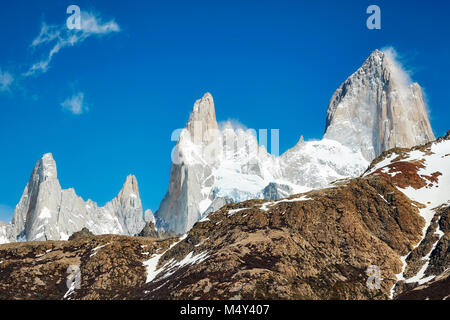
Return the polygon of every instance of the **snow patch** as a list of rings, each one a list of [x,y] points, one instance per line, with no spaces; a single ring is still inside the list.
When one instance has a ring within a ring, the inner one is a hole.
[[[161,257],[169,250],[187,238],[187,234],[184,234],[178,241],[174,243],[165,251],[160,254],[153,254],[150,259],[147,260],[143,262],[143,264],[146,268],[147,272],[147,276],[146,283],[148,283],[154,280],[159,273],[161,272],[164,267],[157,270],[157,266]]]
[[[231,216],[238,212],[249,209],[247,208],[238,208],[240,209],[235,209],[229,210],[227,214],[229,215],[227,216]]]
[[[260,206],[260,209],[264,211],[269,211],[269,208],[274,206],[280,203],[291,202],[298,202],[302,201],[313,200],[313,199],[306,196],[307,195],[303,195],[301,196],[296,198],[290,199],[284,199],[276,201],[267,202]]]

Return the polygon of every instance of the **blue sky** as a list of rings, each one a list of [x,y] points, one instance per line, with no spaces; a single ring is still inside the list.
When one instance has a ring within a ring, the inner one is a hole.
[[[58,166],[58,176],[63,188],[74,187],[77,193],[85,199],[90,198],[102,205],[118,193],[127,175],[132,173],[137,176],[144,207],[156,210],[168,187],[171,151],[175,142],[170,140],[172,131],[185,125],[194,101],[208,91],[215,97],[217,120],[235,119],[250,128],[280,129],[280,150],[284,151],[295,144],[302,134],[306,139],[321,138],[324,130],[326,111],[330,97],[338,86],[359,67],[375,48],[394,47],[413,79],[425,89],[433,130],[439,137],[449,130],[450,84],[450,27],[448,21],[449,3],[442,1],[431,4],[424,1],[194,1],[80,1],[2,1],[0,13],[0,175],[0,220],[9,221],[35,163],[43,153],[52,152]],[[66,9],[71,4],[78,4],[89,23],[88,28],[75,37],[65,29]],[[366,7],[375,3],[381,7],[381,30],[367,30],[366,25]]]

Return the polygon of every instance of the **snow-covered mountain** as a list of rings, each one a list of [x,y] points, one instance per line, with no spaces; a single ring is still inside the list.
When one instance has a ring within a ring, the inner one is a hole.
[[[5,242],[5,234],[8,241],[65,240],[72,234],[86,227],[95,234],[104,234],[109,233],[129,235],[134,235],[140,232],[144,225],[142,207],[136,178],[132,175],[128,176],[118,196],[101,208],[93,200],[84,201],[81,197],[77,196],[73,188],[62,190],[57,177],[57,169],[52,154],[47,153],[35,165],[28,183],[18,204],[15,209],[11,223],[3,227],[0,226],[0,241]]]
[[[184,234],[202,217],[228,203],[258,198],[272,199],[326,186],[335,180],[358,176],[363,173],[371,161],[382,152],[393,147],[411,147],[434,139],[425,108],[420,88],[417,84],[409,84],[409,78],[389,53],[376,50],[372,53],[363,66],[340,86],[331,99],[327,115],[327,125],[324,137],[321,141],[303,141],[302,137],[295,146],[279,157],[269,154],[264,146],[259,146],[253,130],[236,129],[230,124],[219,128],[216,118],[213,97],[208,93],[195,103],[187,125],[181,133],[174,152],[168,191],[156,213],[159,226]]]

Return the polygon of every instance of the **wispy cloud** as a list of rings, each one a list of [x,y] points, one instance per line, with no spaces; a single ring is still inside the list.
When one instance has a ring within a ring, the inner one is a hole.
[[[84,92],[80,92],[68,98],[63,102],[61,104],[62,108],[69,111],[70,112],[75,115],[80,115],[89,110],[84,100]]]
[[[0,91],[9,91],[10,89],[10,87],[14,80],[13,76],[9,73],[5,71],[3,72],[0,68]]]
[[[237,119],[229,119],[225,121],[220,121],[218,124],[219,128],[222,130],[227,129],[225,128],[230,128],[236,131],[239,130],[243,130],[245,131],[249,129]]]
[[[412,78],[413,72],[412,68],[405,63],[403,57],[396,51],[394,47],[390,46],[382,49],[382,51],[388,59],[388,61],[391,65],[391,74],[392,78],[399,86],[399,94],[406,96],[409,96],[411,93],[411,86],[414,82]],[[424,101],[426,111],[429,117],[431,117],[430,107],[425,87],[420,87],[422,92],[422,97]]]
[[[406,66],[401,62],[401,58],[395,48],[391,47],[386,47],[381,49],[388,59],[391,65],[392,76],[401,84],[405,86],[409,86],[413,82],[411,78],[412,70],[408,70]]]
[[[43,58],[32,65],[23,75],[27,77],[33,75],[47,72],[50,64],[54,56],[64,48],[71,47],[83,42],[83,41],[92,36],[101,36],[120,31],[119,25],[113,20],[107,22],[103,22],[102,18],[98,15],[88,12],[81,11],[81,29],[69,29],[65,24],[61,25],[49,25],[44,22],[41,27],[40,33],[32,42],[30,47],[34,49],[47,46],[48,51]]]

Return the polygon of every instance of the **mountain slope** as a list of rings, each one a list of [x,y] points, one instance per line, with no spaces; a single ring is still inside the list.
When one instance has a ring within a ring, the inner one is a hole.
[[[133,235],[139,233],[144,226],[141,201],[135,176],[128,176],[118,196],[103,207],[99,207],[96,203],[90,200],[86,201],[79,197],[72,188],[63,190],[60,185],[57,176],[56,164],[51,154],[45,154],[36,164],[33,170],[29,181],[18,204],[15,209],[12,221],[6,228],[8,241],[67,240],[70,235],[86,227],[95,234],[103,234],[108,233]]]

